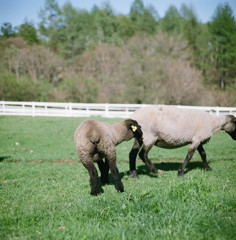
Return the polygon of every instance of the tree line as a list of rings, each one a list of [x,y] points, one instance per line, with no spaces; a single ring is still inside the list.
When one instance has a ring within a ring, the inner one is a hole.
[[[26,21],[19,26],[14,27],[9,23],[3,23],[1,27],[0,44],[0,99],[7,100],[95,102],[187,104],[196,105],[236,105],[236,21],[231,8],[228,3],[218,5],[209,23],[201,23],[192,7],[182,3],[180,9],[170,6],[162,19],[153,5],[145,6],[142,0],[134,0],[132,4],[128,15],[117,14],[109,3],[105,3],[101,6],[94,6],[90,11],[77,9],[69,2],[60,8],[56,0],[46,0],[44,6],[39,13],[40,22],[36,28],[32,22]]]

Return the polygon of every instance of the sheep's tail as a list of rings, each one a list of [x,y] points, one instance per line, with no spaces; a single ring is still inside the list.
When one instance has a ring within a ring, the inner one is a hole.
[[[91,131],[90,134],[89,138],[92,143],[96,145],[100,142],[100,136],[98,132],[94,130],[95,131]]]

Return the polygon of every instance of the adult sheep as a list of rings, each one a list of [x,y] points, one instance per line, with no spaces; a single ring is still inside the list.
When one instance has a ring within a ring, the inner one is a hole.
[[[115,146],[119,144],[123,141],[127,141],[134,137],[137,138],[137,142],[141,143],[142,133],[140,125],[134,120],[129,119],[112,125],[108,123],[104,122],[100,122],[96,120],[87,120],[81,123],[75,132],[74,137],[75,142],[78,155],[82,163],[87,170],[90,176],[91,192],[92,195],[98,195],[98,175],[97,170],[94,163],[97,162],[99,169],[101,173],[101,181],[104,185],[108,183],[108,173],[110,169],[115,182],[115,186],[118,191],[123,192],[124,188],[119,175],[119,172],[116,166],[116,151]],[[105,158],[105,161],[102,159]]]
[[[187,155],[182,165],[178,169],[178,176],[181,177],[184,175],[184,170],[187,164],[191,159],[196,149],[197,149],[203,162],[204,169],[211,170],[206,159],[206,154],[202,145],[209,141],[213,134],[221,130],[227,133],[236,141],[236,118],[232,115],[220,116],[212,115],[204,111],[183,109],[174,106],[156,105],[157,106],[144,107],[135,111],[131,118],[137,121],[141,125],[143,134],[143,146],[139,154],[139,155],[142,160],[153,173],[157,173],[157,170],[155,166],[148,157],[148,153],[153,146],[154,145],[163,148],[178,148],[190,144]],[[137,178],[136,163],[136,157],[141,147],[140,143],[135,140],[134,144],[129,156],[130,160],[130,175]]]

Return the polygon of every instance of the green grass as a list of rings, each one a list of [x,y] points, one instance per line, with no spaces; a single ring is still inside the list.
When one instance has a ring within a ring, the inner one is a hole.
[[[204,172],[199,155],[195,153],[194,158],[187,167],[184,178],[177,178],[177,169],[187,154],[187,147],[174,150],[166,150],[154,147],[149,154],[152,160],[161,171],[158,177],[153,177],[139,159],[138,164],[139,179],[128,178],[128,155],[133,141],[123,143],[117,147],[117,163],[125,189],[125,193],[118,193],[115,189],[112,177],[110,174],[110,185],[103,186],[104,193],[96,197],[90,196],[89,175],[78,159],[73,142],[73,134],[76,128],[85,118],[52,118],[0,117],[0,239],[122,239],[235,239],[236,233],[236,152],[235,143],[227,134],[217,133],[205,147],[212,172]],[[121,119],[103,119],[104,121],[113,122],[121,121]]]

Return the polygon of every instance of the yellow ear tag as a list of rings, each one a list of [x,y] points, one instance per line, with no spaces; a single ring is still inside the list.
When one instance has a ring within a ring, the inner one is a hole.
[[[137,127],[133,125],[131,125],[132,130],[134,133],[137,129]]]

